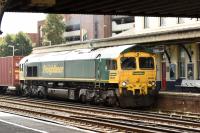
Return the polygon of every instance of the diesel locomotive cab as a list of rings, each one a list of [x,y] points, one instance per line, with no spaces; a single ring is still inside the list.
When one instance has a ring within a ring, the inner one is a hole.
[[[134,107],[135,106],[139,106],[140,104],[148,106],[153,103],[154,100],[152,98],[156,92],[155,88],[156,82],[155,84],[156,78],[155,59],[155,55],[150,53],[142,52],[129,52],[121,55],[119,59],[120,64],[119,64],[121,71],[120,69],[119,78],[119,91],[121,100],[119,101],[127,101],[126,103],[124,102],[120,104],[128,104],[132,103]],[[140,97],[144,97],[142,99],[142,101]]]

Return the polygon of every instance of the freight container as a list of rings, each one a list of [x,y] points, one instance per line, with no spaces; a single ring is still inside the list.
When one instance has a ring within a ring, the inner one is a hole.
[[[23,58],[20,56],[10,56],[6,57],[0,57],[0,88],[6,87],[15,89],[16,86],[19,86],[19,61]]]

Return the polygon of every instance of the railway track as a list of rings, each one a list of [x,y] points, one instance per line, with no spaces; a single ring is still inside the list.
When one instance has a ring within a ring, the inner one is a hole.
[[[72,103],[67,103],[55,101],[51,101],[36,99],[24,98],[5,96],[0,96],[0,109],[1,111],[13,113],[41,119],[54,121],[61,124],[65,124],[70,125],[89,130],[99,132],[200,132],[200,123],[199,118],[193,119],[187,119],[190,117],[185,118],[176,116],[174,117],[166,113],[151,112],[145,111],[136,111],[113,109],[104,107],[97,107]]]
[[[42,102],[44,104],[55,104],[64,107],[80,109],[93,110],[101,110],[114,112],[119,113],[133,114],[153,116],[155,117],[156,116],[162,118],[169,118],[169,117],[173,119],[182,119],[188,121],[195,122],[193,121],[200,122],[200,114],[196,114],[188,113],[184,114],[179,112],[167,112],[153,111],[135,110],[126,109],[105,107],[106,106],[99,106],[83,104],[67,102],[63,101],[48,100],[42,99],[35,99],[33,99],[38,101],[36,102]],[[28,99],[26,98],[22,98],[21,96],[21,100],[25,101]],[[14,98],[12,97],[7,97],[12,99]],[[34,101],[31,102],[35,103]]]
[[[126,109],[110,107],[102,106],[90,105],[77,103],[66,101],[68,102],[64,101],[50,100],[34,98],[34,100],[37,100],[37,102],[42,102],[48,104],[56,104],[60,106],[65,106],[75,108],[84,108],[96,109],[109,111],[116,112],[131,114],[140,114],[140,115],[144,114],[150,116],[156,116],[164,118],[172,117],[174,119],[183,119],[189,121],[195,121],[199,122],[200,120],[200,114],[188,113],[177,112],[163,111],[149,111],[149,108],[148,111],[144,111],[147,109],[142,110],[138,110]],[[0,95],[1,98],[2,96],[6,98],[12,99],[19,98],[17,97],[13,97],[2,95]],[[20,96],[21,100],[25,101],[27,100],[27,96],[26,98],[21,97]]]

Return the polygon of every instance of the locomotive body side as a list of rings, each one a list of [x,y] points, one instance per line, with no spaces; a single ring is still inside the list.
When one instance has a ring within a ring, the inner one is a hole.
[[[94,49],[96,50],[89,49],[75,50],[62,52],[41,54],[35,55],[34,54],[24,58],[19,65],[25,67],[20,69],[20,79],[22,91],[21,91],[23,95],[31,95],[43,97],[49,96],[61,98],[71,100],[78,100],[84,103],[86,102],[99,103],[105,103],[111,105],[119,105],[125,107],[146,106],[150,106],[153,102],[154,95],[155,89],[155,78],[156,74],[155,65],[155,55],[147,52],[134,51],[133,49],[136,45],[127,45],[123,46],[113,47]],[[145,68],[140,67],[141,63],[140,62],[141,58],[145,64],[146,63],[150,65]],[[124,60],[124,58],[133,58],[134,62],[129,62],[128,60]],[[134,69],[124,69],[124,66],[127,62],[129,67]],[[143,98],[148,99],[143,101]],[[123,60],[125,64],[122,64]]]

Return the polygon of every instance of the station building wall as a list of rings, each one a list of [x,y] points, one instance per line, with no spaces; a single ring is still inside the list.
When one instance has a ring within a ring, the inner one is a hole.
[[[188,18],[170,17],[148,17],[138,16],[140,17],[135,17],[135,32],[138,34],[148,32],[166,31],[174,29],[182,29],[191,27],[198,26],[200,25],[200,18]]]
[[[200,79],[200,44],[197,42],[192,41],[194,40],[187,40],[194,43],[180,43],[182,42],[168,44],[164,44],[160,43],[159,45],[163,45],[169,56],[171,61],[170,64],[165,52],[159,53],[157,55],[157,87],[158,89],[167,90],[174,90],[179,78],[191,80],[195,80]],[[200,26],[200,19],[198,18],[191,18],[169,17],[158,17],[139,16],[135,17],[135,33],[137,34],[154,33],[161,33],[165,31],[172,31],[188,29],[198,27]],[[186,50],[182,47],[180,46],[184,46],[190,54],[191,56],[191,63]]]
[[[198,43],[187,43],[189,44],[171,44],[166,46],[166,48],[165,48],[170,58],[171,63],[170,64],[169,60],[164,52],[160,53],[157,54],[157,60],[156,58],[157,65],[156,63],[157,69],[157,89],[166,90],[172,90],[172,92],[175,88],[176,83],[178,79],[183,78],[181,79],[195,80],[200,79],[200,64],[199,57],[200,50],[199,52],[200,46]],[[182,45],[186,46],[185,47],[188,51],[191,56],[191,62],[186,51],[180,46]]]

